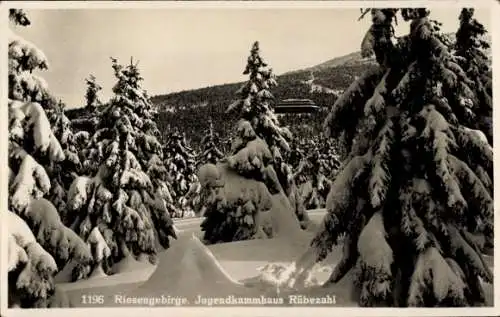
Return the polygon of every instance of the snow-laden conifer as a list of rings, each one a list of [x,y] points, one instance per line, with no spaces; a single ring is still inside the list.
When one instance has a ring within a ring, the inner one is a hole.
[[[72,182],[77,176],[83,172],[82,167],[82,160],[84,157],[81,152],[82,148],[79,142],[83,142],[77,139],[78,135],[73,132],[71,122],[66,116],[64,112],[65,106],[60,100],[57,104],[54,100],[54,104],[48,112],[48,118],[51,123],[52,129],[56,138],[58,139],[64,153],[65,159],[57,164],[50,164],[47,170],[51,179],[52,185],[48,198],[55,206],[61,215],[63,222],[66,222],[65,217],[68,210],[66,207],[67,195],[70,186]]]
[[[239,120],[236,126],[236,134],[232,141],[231,155],[224,159],[224,164],[239,175],[255,181],[264,183],[269,191],[266,195],[280,193],[289,199],[286,208],[302,217],[304,209],[292,177],[291,167],[287,164],[286,159],[290,150],[289,142],[292,138],[291,132],[285,127],[280,126],[273,108],[274,97],[270,90],[277,85],[276,78],[271,69],[260,55],[259,42],[254,42],[243,74],[248,75],[250,79],[237,91],[238,97],[227,109],[228,113],[235,112],[239,114]],[[257,237],[264,237],[272,235],[272,225],[266,225],[259,223],[260,213],[266,209],[260,209],[249,197],[244,191],[235,195],[235,201],[215,193],[210,197],[221,197],[221,203],[216,200],[207,205],[205,213],[206,218],[202,225],[207,241],[221,241],[242,240]]]
[[[178,217],[183,217],[185,209],[188,204],[188,199],[197,192],[195,187],[197,182],[196,175],[196,155],[193,150],[188,144],[185,136],[177,131],[171,131],[168,135],[164,145],[165,163],[169,179],[169,184],[173,201],[169,209],[173,216]],[[189,193],[189,197],[185,196]]]
[[[203,137],[201,142],[202,146],[202,151],[201,156],[199,160],[199,164],[208,164],[206,163],[216,164],[219,160],[223,158],[224,156],[223,152],[216,146],[220,143],[220,139],[218,133],[214,131],[213,123],[211,119],[209,123],[209,128],[205,136]]]
[[[459,17],[460,23],[460,27],[456,33],[455,50],[455,54],[457,57],[457,63],[467,75],[472,82],[468,82],[474,87],[474,96],[473,100],[475,107],[470,118],[470,126],[483,132],[486,136],[491,146],[493,144],[492,101],[492,74],[490,50],[491,46],[487,38],[488,32],[481,23],[474,18],[474,8],[463,8]]]
[[[375,54],[380,67],[364,74],[349,87],[334,105],[325,123],[326,130],[333,137],[343,136],[348,155],[332,185],[327,201],[328,212],[321,229],[313,240],[311,246],[285,280],[291,285],[317,261],[324,259],[334,245],[342,240],[345,253],[329,279],[329,283],[336,283],[352,269],[356,270],[360,305],[365,306],[458,306],[481,304],[484,300],[482,283],[493,283],[493,276],[481,253],[482,241],[492,241],[493,229],[493,152],[484,135],[476,126],[471,119],[480,108],[478,96],[482,90],[460,65],[463,57],[453,51],[440,34],[439,25],[429,17],[430,10],[422,8],[385,9],[371,9],[372,25],[363,41],[362,48],[365,55]],[[395,39],[392,25],[398,12],[411,25],[409,34]]]
[[[155,109],[141,85],[142,78],[137,65],[131,61],[129,65],[123,67],[116,59],[112,58],[112,65],[117,82],[113,88],[114,95],[100,114],[98,129],[90,139],[87,158],[83,165],[89,176],[81,176],[75,179],[71,186],[68,199],[68,206],[72,227],[91,247],[94,257],[94,270],[102,270],[101,263],[107,274],[108,262],[115,263],[119,261],[134,261],[138,258],[146,256],[154,263],[159,246],[169,248],[169,236],[175,237],[172,220],[165,204],[171,199],[165,183],[167,171],[163,163],[163,153],[161,144],[158,140],[159,132],[154,121]]]
[[[9,260],[9,305],[25,307],[43,307],[48,305],[55,290],[54,274],[72,260],[84,266],[91,260],[90,251],[81,239],[71,230],[62,223],[58,212],[52,203],[45,198],[54,199],[53,194],[61,189],[58,182],[53,178],[59,165],[70,160],[69,154],[61,144],[64,140],[64,135],[58,135],[51,125],[51,121],[59,118],[54,101],[44,80],[32,72],[49,68],[46,57],[36,46],[13,33],[9,33],[9,87],[8,91],[9,133],[9,211],[7,215],[9,224]],[[23,10],[11,9],[9,16],[13,25],[30,26],[29,18]]]

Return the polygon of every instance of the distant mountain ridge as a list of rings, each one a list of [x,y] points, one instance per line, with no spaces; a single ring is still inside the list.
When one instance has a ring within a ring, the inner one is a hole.
[[[326,69],[333,68],[340,66],[347,66],[367,64],[375,63],[374,57],[368,58],[362,58],[360,50],[349,54],[334,58],[313,66],[304,69],[292,71],[283,74],[283,75],[296,73],[304,71],[318,71]]]
[[[282,117],[281,124],[292,126],[292,130],[305,129],[312,135],[318,134],[321,129],[321,124],[327,112],[341,93],[360,75],[370,67],[376,67],[374,59],[363,59],[359,51],[347,55],[341,56],[307,68],[286,72],[277,76],[278,87],[273,88],[272,92],[277,101],[285,99],[311,99],[321,110],[313,115],[305,116],[295,123],[295,120],[301,116],[286,114]],[[160,109],[158,123],[160,130],[165,131],[176,129],[186,132],[188,138],[196,148],[203,134],[208,128],[208,119],[212,118],[215,130],[225,141],[232,133],[236,118],[225,113],[227,107],[237,97],[235,93],[243,82],[239,82],[178,92],[162,95],[153,96],[152,100]]]
[[[321,126],[328,111],[342,92],[358,77],[367,70],[377,65],[374,58],[362,58],[361,51],[351,53],[337,57],[307,68],[286,72],[277,76],[278,86],[273,88],[272,92],[277,101],[285,99],[310,99],[322,109],[313,115],[305,116],[286,114],[282,116],[281,123],[285,125],[289,125],[294,133],[298,132],[302,135],[316,135],[322,130]],[[237,97],[235,93],[243,82],[238,82],[158,95],[152,97],[152,102],[159,107],[159,114],[157,118],[159,128],[165,136],[169,130],[179,130],[185,132],[188,139],[196,149],[203,135],[208,128],[208,119],[212,118],[215,130],[220,135],[222,139],[227,141],[235,125],[236,117],[225,113],[227,107]],[[66,115],[71,119],[80,117],[91,116],[86,109],[81,108],[68,110]],[[455,37],[454,32],[445,35],[453,42]],[[489,34],[484,38],[491,43],[491,35]],[[491,48],[487,53],[491,56]]]

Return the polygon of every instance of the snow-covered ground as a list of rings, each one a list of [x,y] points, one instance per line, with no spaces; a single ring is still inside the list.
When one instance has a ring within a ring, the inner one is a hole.
[[[284,239],[252,240],[212,245],[207,248],[198,243],[191,236],[201,236],[199,225],[201,219],[191,218],[176,221],[176,227],[179,232],[179,239],[173,242],[171,247],[159,255],[159,263],[157,267],[143,263],[134,263],[133,271],[120,273],[104,278],[94,278],[73,283],[58,284],[70,301],[72,306],[81,307],[90,306],[82,303],[82,296],[87,294],[102,295],[105,300],[105,304],[95,304],[96,307],[122,305],[116,301],[115,295],[123,295],[137,297],[152,297],[165,295],[192,296],[198,294],[226,296],[232,294],[250,296],[269,295],[276,291],[263,284],[259,278],[261,269],[270,263],[289,265],[307,249],[315,231],[305,232],[303,238],[292,241]],[[349,273],[345,278],[328,288],[314,287],[308,290],[308,295],[321,295],[332,294],[336,296],[336,306],[357,306],[352,296],[352,273]],[[323,263],[317,265],[314,276],[319,283],[326,280],[340,257],[341,249],[337,247]],[[308,211],[314,223],[320,223],[325,211],[321,210]],[[486,285],[487,296],[492,300],[492,286]]]
[[[294,259],[289,255],[298,256],[304,249],[293,250],[280,248],[278,253],[274,250],[275,242],[262,243],[260,239],[259,241],[246,241],[220,244],[209,246],[209,248],[214,254],[230,271],[235,273],[238,279],[248,277],[248,273],[243,273],[250,267],[258,268],[266,259],[277,261],[281,260],[290,261]],[[83,280],[73,283],[59,283],[58,286],[65,290],[72,290],[93,287],[104,287],[109,285],[122,284],[134,284],[141,283],[148,279],[157,267],[146,263],[137,263],[134,266],[133,271],[124,272],[103,278],[94,278]],[[174,219],[174,223],[179,235],[194,235],[201,238],[202,234],[200,230],[200,224],[203,218]],[[324,215],[325,209],[309,210],[308,213],[311,219],[318,225]],[[253,248],[257,248],[257,253],[247,252],[249,245]],[[172,244],[177,243],[173,240]]]

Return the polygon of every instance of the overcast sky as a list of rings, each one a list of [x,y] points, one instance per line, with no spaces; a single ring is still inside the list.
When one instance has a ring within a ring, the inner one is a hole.
[[[113,9],[27,10],[32,22],[29,28],[17,28],[15,32],[36,44],[49,57],[50,69],[42,74],[55,96],[62,99],[70,108],[83,106],[85,89],[84,78],[93,73],[103,88],[102,95],[104,100],[108,99],[114,80],[109,56],[114,56],[125,64],[133,56],[140,61],[140,69],[144,78],[144,88],[152,95],[245,80],[242,74],[251,45],[256,40],[260,41],[262,54],[277,74],[318,64],[332,58],[359,50],[360,42],[370,23],[369,19],[358,21],[359,9],[324,8],[320,9],[234,9],[222,8],[206,9],[165,8],[161,9]],[[443,29],[449,33],[457,30],[460,7],[434,8],[431,16],[443,23]],[[487,28],[491,30],[490,10],[478,8],[475,15]],[[399,32],[407,31],[408,25],[400,20]]]

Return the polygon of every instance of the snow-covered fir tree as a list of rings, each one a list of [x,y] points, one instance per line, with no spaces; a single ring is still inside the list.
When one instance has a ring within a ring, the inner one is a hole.
[[[82,171],[82,163],[81,148],[72,129],[70,121],[64,113],[65,106],[60,100],[56,105],[54,100],[54,104],[48,112],[48,118],[55,136],[59,141],[65,155],[65,159],[57,164],[51,164],[48,168],[48,172],[52,182],[50,193],[48,197],[50,201],[54,203],[64,222],[67,210],[66,206],[67,198],[67,193],[72,182]]]
[[[85,105],[83,108],[76,110],[79,112],[79,116],[71,118],[71,124],[78,132],[75,136],[75,141],[80,151],[81,156],[85,158],[86,154],[85,149],[91,136],[96,132],[103,116],[101,112],[106,109],[107,103],[103,103],[99,97],[99,93],[103,88],[98,84],[95,76],[91,74],[88,78],[85,79],[86,86],[86,90],[84,98],[85,100]]]
[[[220,139],[218,133],[214,131],[213,124],[212,120],[210,118],[209,128],[206,134],[203,138],[201,142],[202,146],[202,151],[201,156],[198,161],[198,164],[205,164],[210,163],[215,164],[224,157],[224,154],[219,150],[218,145],[220,143]]]
[[[9,265],[8,272],[9,306],[32,307],[45,307],[50,305],[51,296],[55,293],[54,275],[71,260],[86,266],[91,260],[89,248],[75,233],[63,224],[54,205],[43,197],[51,197],[58,185],[52,177],[56,166],[71,160],[51,126],[46,110],[54,115],[54,101],[44,80],[32,72],[49,68],[44,54],[33,44],[10,32],[8,49],[9,75],[8,103],[9,121],[9,197],[8,203],[9,255]],[[10,9],[9,17],[14,26],[27,26],[31,24],[24,10]]]
[[[201,142],[202,146],[201,152],[197,160],[196,159],[198,168],[206,164],[215,164],[221,160],[224,156],[223,152],[217,146],[222,143],[218,133],[214,131],[212,119],[209,119],[209,128]],[[201,197],[207,192],[202,190],[200,182],[196,178],[196,181],[192,183],[188,192],[185,197],[190,206],[197,215],[202,216],[206,207],[204,203],[205,198]]]
[[[288,194],[293,186],[293,182],[291,182],[291,167],[286,163],[285,158],[290,150],[289,143],[293,137],[290,131],[287,127],[280,127],[278,119],[272,107],[274,100],[271,90],[274,86],[277,86],[276,78],[271,69],[260,55],[259,43],[255,41],[247,61],[247,65],[243,74],[249,75],[249,79],[238,91],[239,98],[234,103],[230,105],[227,111],[230,112],[234,111],[239,112],[241,118],[238,124],[237,134],[232,144],[232,153],[236,154],[247,146],[248,143],[255,139],[259,139],[265,142],[271,153],[272,160],[271,164],[279,180],[279,184],[269,185],[279,187]],[[248,169],[238,165],[240,163],[236,159],[234,167],[244,173],[250,173],[255,172],[253,168]],[[253,175],[254,177],[258,178],[262,175]]]
[[[86,106],[87,107],[94,109],[102,105],[102,103],[98,95],[102,88],[96,81],[96,77],[92,74],[87,78],[85,80],[87,87],[85,96]]]
[[[474,8],[463,8],[460,15],[460,26],[456,34],[455,49],[455,54],[457,57],[457,63],[466,73],[468,78],[472,81],[475,88],[475,95],[472,99],[475,108],[471,111],[460,115],[466,117],[470,126],[483,131],[488,139],[490,145],[493,145],[492,103],[492,75],[491,60],[487,52],[490,48],[490,44],[485,38],[488,34],[484,26],[473,17],[474,12]]]
[[[380,67],[366,73],[355,81],[335,103],[325,123],[327,131],[333,138],[342,134],[348,146],[348,155],[332,186],[327,202],[328,213],[324,220],[323,227],[312,241],[311,247],[282,279],[292,285],[316,262],[323,259],[342,236],[344,254],[327,283],[336,283],[351,270],[355,270],[359,301],[362,306],[460,306],[481,304],[484,300],[483,283],[493,283],[493,276],[481,253],[482,244],[493,236],[493,152],[484,135],[465,114],[474,114],[479,107],[477,96],[482,90],[460,65],[463,58],[452,53],[452,49],[440,40],[439,26],[429,18],[430,10],[422,8],[387,9],[371,9],[372,25],[362,43],[363,56],[375,55]],[[395,39],[392,23],[399,12],[405,21],[411,21],[409,34]]]
[[[94,135],[101,123],[99,122],[105,117],[102,113],[106,109],[108,105],[107,103],[103,103],[99,97],[99,93],[103,88],[98,84],[94,75],[90,75],[85,80],[87,87],[85,94],[85,106],[79,110],[79,115],[70,119],[70,124],[76,132],[72,137],[72,143],[78,150],[79,157],[82,162],[85,162],[85,158],[89,155],[89,151],[88,144],[92,135]]]
[[[200,215],[203,204],[201,198],[202,190],[201,185],[196,175],[197,174],[192,174],[190,181],[190,186],[188,191],[183,197],[181,208],[182,212],[181,216],[185,218],[190,217],[195,217],[196,215]]]
[[[184,209],[187,203],[186,196],[192,185],[197,182],[196,175],[196,155],[191,147],[187,143],[185,135],[182,134],[177,131],[171,131],[168,135],[164,145],[165,161],[165,165],[167,169],[172,190],[171,193],[174,202],[171,208],[172,216],[177,217],[183,217]]]
[[[281,127],[271,105],[274,99],[270,89],[278,84],[271,68],[266,64],[260,55],[259,42],[254,42],[243,74],[249,75],[249,80],[237,91],[238,99],[228,107],[227,112],[238,112],[240,116],[232,143],[231,154],[225,161],[230,168],[246,178],[265,183],[270,194],[284,193],[290,200],[291,209],[295,211],[300,221],[306,220],[306,215],[295,185],[292,178],[291,167],[284,161],[290,148],[289,141],[293,138],[288,128]],[[239,193],[229,196],[237,199],[233,201],[214,192],[204,214],[206,218],[202,224],[202,229],[205,233],[205,240],[211,242],[241,240],[271,235],[272,228],[261,229],[258,219],[261,211],[257,206],[255,201],[251,201],[249,194],[238,197]]]
[[[162,147],[158,140],[159,132],[154,121],[156,110],[141,86],[142,77],[136,64],[132,60],[128,66],[121,66],[116,59],[112,58],[112,67],[117,81],[113,88],[114,95],[100,115],[98,131],[91,137],[87,159],[84,165],[89,176],[78,177],[72,184],[69,194],[68,206],[73,217],[71,226],[81,237],[91,245],[94,254],[93,273],[98,274],[109,273],[107,263],[127,262],[146,259],[154,263],[159,246],[169,248],[169,237],[176,237],[171,219],[165,203],[171,199],[165,182],[167,171],[163,163]],[[84,271],[79,274],[84,275],[89,272]]]

